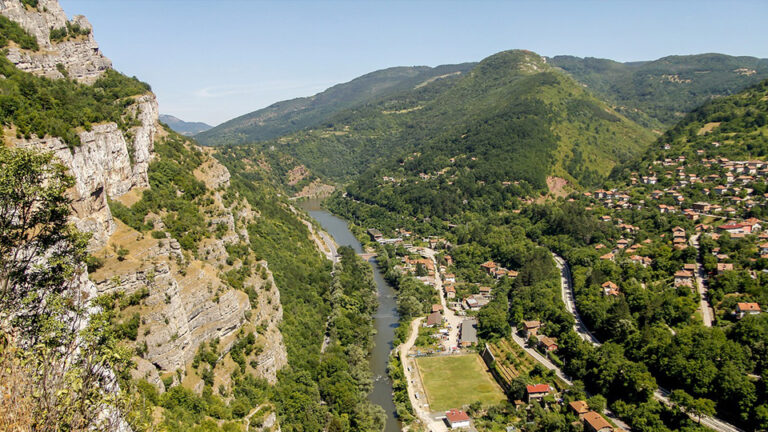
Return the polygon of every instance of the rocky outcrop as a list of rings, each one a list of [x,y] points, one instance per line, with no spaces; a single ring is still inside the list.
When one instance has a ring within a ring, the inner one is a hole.
[[[128,128],[123,130],[114,123],[97,124],[79,134],[81,145],[71,148],[60,138],[46,136],[15,140],[13,144],[53,152],[69,170],[75,183],[70,193],[73,203],[73,221],[78,228],[91,233],[90,252],[103,261],[103,267],[79,279],[78,288],[90,299],[112,293],[133,298],[129,303],[120,305],[118,320],[125,320],[138,313],[141,321],[135,343],[141,355],[134,358],[137,367],[131,372],[134,378],[145,379],[163,392],[165,387],[161,378],[180,373],[199,380],[190,364],[201,345],[217,339],[216,350],[223,358],[241,335],[252,332],[257,338],[257,348],[247,362],[250,371],[272,383],[277,382],[277,371],[287,365],[287,353],[278,327],[282,319],[280,294],[266,262],[258,261],[249,249],[248,225],[261,215],[243,199],[224,199],[230,184],[230,172],[211,156],[211,150],[195,148],[203,154],[203,163],[193,174],[205,184],[211,199],[199,204],[207,223],[217,234],[199,242],[197,250],[183,250],[176,238],[162,238],[164,210],[149,214],[144,222],[155,224],[155,236],[136,231],[112,217],[107,199],[119,200],[128,205],[140,199],[141,190],[150,187],[148,173],[156,140],[168,133],[158,126],[158,103],[152,93],[134,97],[124,114]],[[11,46],[7,57],[22,70],[53,78],[62,78],[59,64],[64,66],[68,75],[86,83],[94,82],[111,65],[101,54],[91,35],[81,35],[55,43],[50,41],[50,30],[67,26],[66,16],[56,0],[39,0],[37,9],[25,6],[18,0],[0,0],[0,13],[17,22],[38,39],[41,50],[33,53]],[[241,287],[227,280],[226,272],[242,269],[245,264],[252,270]],[[239,259],[229,256],[227,245],[242,245]],[[90,24],[82,17],[75,17],[71,23],[90,29]]]
[[[91,131],[80,132],[81,145],[71,149],[58,137],[33,138],[29,140],[20,140],[17,145],[28,146],[52,152],[67,166],[75,181],[74,189],[71,194],[75,216],[74,222],[79,229],[92,233],[91,250],[103,247],[115,228],[111,213],[107,204],[107,198],[114,199],[121,196],[136,187],[149,187],[147,171],[151,159],[157,127],[158,108],[156,98],[152,93],[137,98],[134,104],[128,108],[128,115],[134,116],[138,121],[138,125],[130,128],[127,135],[133,137],[128,139],[115,123],[100,124],[93,126]]]
[[[280,300],[280,294],[272,274],[269,270],[266,262],[262,263],[266,271],[267,279],[262,283],[259,291],[258,302],[252,318],[254,322],[259,323],[265,330],[261,335],[264,343],[262,352],[257,356],[257,372],[261,377],[274,384],[277,380],[276,375],[278,371],[287,365],[287,354],[282,335],[279,330],[278,326],[282,322],[283,312]]]
[[[12,46],[8,50],[8,59],[23,71],[55,79],[64,77],[59,68],[63,66],[69,77],[85,83],[92,83],[107,70],[111,68],[111,61],[102,55],[92,35],[92,26],[84,16],[75,16],[70,22],[57,0],[39,0],[37,9],[22,4],[20,0],[0,0],[0,13],[19,24],[37,39],[40,50],[35,53]],[[58,42],[52,42],[49,37],[52,29],[66,28],[67,22],[88,31],[88,35],[81,35]]]

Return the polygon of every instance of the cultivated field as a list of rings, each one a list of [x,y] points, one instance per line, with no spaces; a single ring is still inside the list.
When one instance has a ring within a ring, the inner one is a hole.
[[[417,362],[431,410],[436,411],[443,411],[452,408],[459,408],[479,400],[485,405],[493,405],[506,399],[504,393],[487,371],[482,359],[476,354],[468,355],[418,358]]]

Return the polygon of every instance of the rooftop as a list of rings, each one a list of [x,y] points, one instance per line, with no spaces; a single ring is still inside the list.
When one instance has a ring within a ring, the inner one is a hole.
[[[538,384],[534,385],[527,385],[525,390],[529,393],[548,393],[550,390],[550,386],[547,384]]]

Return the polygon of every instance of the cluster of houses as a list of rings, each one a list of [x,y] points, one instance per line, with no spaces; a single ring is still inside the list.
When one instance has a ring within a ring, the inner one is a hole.
[[[542,323],[537,320],[533,320],[529,321],[523,321],[522,330],[526,339],[536,338],[537,342],[537,347],[544,352],[553,352],[558,349],[557,338],[552,338],[538,332],[542,329]]]
[[[737,216],[756,206],[765,205],[768,200],[768,193],[758,194],[748,186],[755,182],[763,180],[768,177],[768,162],[760,161],[731,161],[726,158],[700,159],[689,162],[685,156],[679,156],[675,159],[670,158],[654,161],[647,175],[632,174],[631,184],[653,186],[660,182],[660,178],[673,180],[664,182],[668,187],[653,190],[647,197],[654,201],[666,201],[655,205],[660,213],[681,213],[693,221],[704,215],[727,216]],[[647,204],[645,199],[633,200],[627,191],[598,189],[592,193],[586,191],[585,196],[593,197],[602,203],[605,207],[619,209],[642,209]],[[712,202],[701,201],[693,202],[683,194],[684,189],[693,184],[703,184],[702,192],[710,197]],[[705,152],[699,149],[698,156],[704,156]],[[702,170],[710,172],[710,174],[699,174]]]
[[[505,278],[515,278],[518,276],[518,272],[513,270],[509,270],[500,266],[492,261],[487,261],[480,266],[490,275],[497,279]]]
[[[744,238],[751,235],[756,236],[759,259],[768,259],[768,232],[761,232],[765,222],[753,217],[741,219],[753,207],[768,205],[768,193],[756,193],[752,186],[756,182],[765,182],[768,177],[768,161],[732,161],[726,158],[706,158],[706,150],[698,150],[694,159],[682,155],[655,161],[648,167],[648,173],[642,176],[632,172],[631,185],[648,185],[646,194],[637,195],[638,188],[634,189],[631,196],[628,190],[608,190],[600,189],[583,195],[596,201],[606,208],[621,209],[641,209],[653,202],[657,202],[652,206],[662,213],[677,213],[695,221],[703,217],[716,220],[713,224],[700,223],[694,227],[697,233],[709,236],[716,240],[726,232],[731,238]],[[628,246],[627,240],[621,238],[611,250],[600,243],[595,249],[606,248],[599,259],[615,261],[620,257],[646,267],[653,264],[653,259],[635,252],[641,245]],[[685,264],[683,268],[674,273],[674,286],[694,287],[698,276],[696,264]],[[734,270],[734,262],[716,247],[712,252],[717,259],[716,275]],[[680,250],[688,247],[688,234],[681,226],[672,229],[671,243],[674,248]],[[739,303],[734,313],[738,317],[762,312],[757,303]],[[602,293],[607,296],[618,296],[621,290],[612,280],[602,283]],[[617,223],[622,230],[631,234],[638,232],[638,228],[605,215],[600,218],[606,222]],[[652,187],[660,183],[666,186],[658,189]],[[702,185],[693,189],[687,187],[694,184]],[[751,271],[752,278],[757,277],[756,271]],[[708,197],[702,200],[699,192]],[[694,198],[688,194],[699,194]]]
[[[443,274],[444,282],[443,289],[448,302],[449,307],[454,310],[477,311],[489,303],[492,297],[492,288],[488,286],[478,285],[477,289],[478,293],[465,296],[457,300],[456,279],[454,274],[448,273]],[[517,271],[505,269],[492,261],[487,261],[481,265],[482,269],[497,279],[504,278],[514,278],[518,275]],[[453,262],[447,254],[445,257],[447,263]]]
[[[578,416],[579,420],[583,425],[585,431],[594,432],[617,432],[623,430],[619,428],[615,428],[599,413],[590,409],[588,405],[585,401],[580,400],[571,402],[568,405],[569,410]],[[528,403],[534,401],[543,399],[555,390],[547,384],[526,385],[526,396]]]
[[[633,243],[633,240],[622,238],[617,241],[617,242],[614,248],[599,257],[600,260],[616,261],[617,258],[622,255],[634,263],[646,267],[653,263],[653,259],[639,254],[641,248],[652,243],[651,239],[647,239],[639,243]],[[594,246],[596,250],[603,252],[609,249],[603,244],[601,243]],[[621,226],[626,224],[620,223]]]
[[[590,432],[621,432],[623,429],[615,427],[610,423],[599,413],[591,409],[585,400],[572,401],[568,405],[568,410],[578,417],[577,423],[581,423],[585,431]],[[462,429],[471,427],[471,420],[468,414],[464,411],[457,409],[451,409],[445,412],[445,420],[449,428],[454,429]],[[546,397],[554,394],[555,390],[549,385],[544,383],[527,385],[525,391],[525,397],[527,402],[541,401]],[[524,401],[515,401],[515,406],[524,406]],[[513,426],[506,430],[516,430]]]

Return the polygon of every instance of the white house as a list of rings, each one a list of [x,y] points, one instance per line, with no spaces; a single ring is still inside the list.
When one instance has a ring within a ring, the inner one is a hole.
[[[446,412],[446,418],[451,429],[460,428],[466,428],[470,427],[470,419],[468,415],[463,411],[455,409],[452,409]]]

